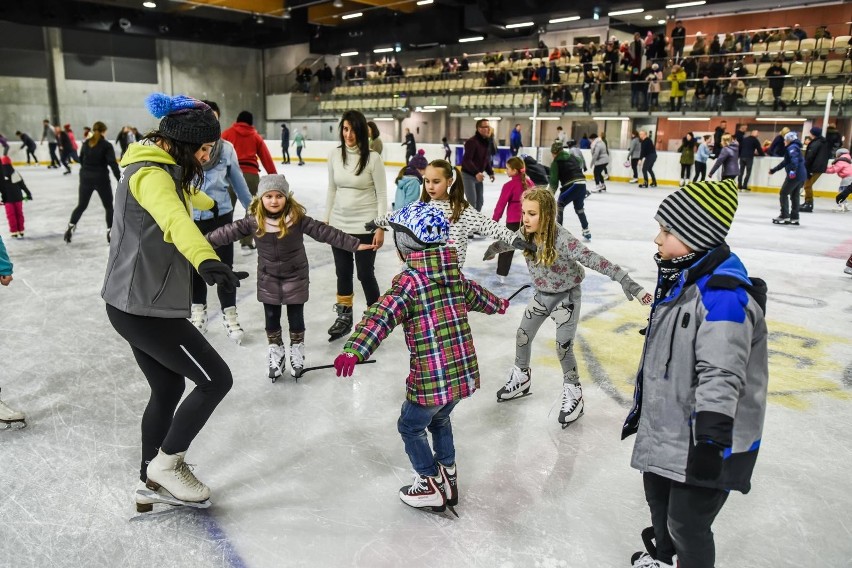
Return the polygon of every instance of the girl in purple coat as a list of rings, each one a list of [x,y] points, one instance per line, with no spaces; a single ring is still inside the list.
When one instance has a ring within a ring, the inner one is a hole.
[[[268,343],[268,376],[273,383],[283,374],[285,367],[285,350],[283,344],[281,323],[282,305],[286,305],[289,326],[291,375],[296,378],[301,376],[305,357],[304,334],[304,307],[309,295],[309,266],[303,240],[305,234],[320,242],[349,251],[374,250],[373,244],[361,244],[357,238],[307,216],[304,207],[294,199],[284,175],[264,176],[259,183],[257,197],[249,206],[249,216],[219,228],[206,235],[209,242],[216,248],[252,236],[258,252],[257,289],[258,299],[264,306]]]

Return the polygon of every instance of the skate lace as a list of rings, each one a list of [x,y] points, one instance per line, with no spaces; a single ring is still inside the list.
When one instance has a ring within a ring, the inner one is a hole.
[[[582,395],[582,391],[577,387],[573,385],[565,385],[563,389],[561,407],[562,412],[570,413],[577,406]]]
[[[512,392],[519,389],[522,384],[524,376],[522,372],[517,371],[514,366],[509,372],[509,376],[504,388],[507,392]]]
[[[268,353],[268,363],[269,367],[278,367],[284,355],[283,349],[279,347],[275,346],[270,346]]]
[[[195,491],[201,491],[205,486],[193,473],[194,464],[187,464],[185,461],[181,460],[176,467],[175,471],[183,484]]]
[[[408,492],[409,495],[414,495],[428,492],[428,484],[425,478],[418,474],[414,474],[414,479],[411,486],[409,487]]]
[[[653,557],[646,553],[643,553],[643,555],[639,557],[633,565],[632,564],[633,568],[660,568],[660,565]]]

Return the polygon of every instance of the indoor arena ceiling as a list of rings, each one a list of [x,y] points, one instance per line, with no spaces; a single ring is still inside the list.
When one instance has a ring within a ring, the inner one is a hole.
[[[665,6],[687,0],[597,0],[569,3],[564,0],[150,0],[0,0],[0,19],[29,25],[67,28],[259,48],[310,42],[313,53],[335,53],[348,48],[361,48],[382,44],[412,49],[456,42],[461,37],[476,35],[504,39],[533,36],[539,32],[577,24],[549,23],[550,19],[578,16],[591,27],[596,16],[605,17],[609,12],[641,7],[648,13],[675,15],[675,11]],[[803,4],[796,0],[776,0],[772,6]],[[747,3],[726,5],[743,7],[762,4],[767,0],[753,0]],[[527,27],[513,28],[511,24],[534,22]],[[720,4],[723,0],[706,0],[707,6]],[[655,19],[646,25],[657,25]],[[361,13],[360,17],[346,17]]]

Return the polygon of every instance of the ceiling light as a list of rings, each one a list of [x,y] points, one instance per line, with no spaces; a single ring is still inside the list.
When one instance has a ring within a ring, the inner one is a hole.
[[[762,122],[779,122],[786,123],[801,122],[805,122],[809,119],[804,118],[786,117],[758,117],[754,120]]]
[[[538,121],[556,121],[561,120],[560,117],[545,117],[540,116],[536,117],[529,117],[529,120]]]
[[[264,23],[264,20],[262,16],[258,15],[256,18],[256,23],[259,24],[259,25]]]
[[[341,8],[343,7],[343,3],[342,0],[334,0],[333,5],[333,7],[337,8]]]
[[[664,25],[666,22],[666,20],[664,19],[659,19],[661,20],[657,20],[657,24],[660,25]]]
[[[708,117],[669,117],[668,120],[673,121],[707,121],[711,119]]]
[[[593,117],[593,120],[608,121],[626,121],[630,120],[629,117],[617,116],[596,116],[598,117]]]
[[[433,109],[437,110],[442,109],[446,109],[448,105],[427,105],[422,108],[427,109]]]
[[[613,16],[635,14],[644,12],[644,8],[636,8],[632,9],[629,9],[613,11],[608,13],[608,16],[612,17]]]
[[[547,23],[554,24],[566,22],[575,21],[580,19],[580,16],[572,16],[568,17],[565,17],[548,20],[550,21]]]
[[[373,53],[384,53],[393,52],[395,48],[391,47],[386,47],[388,48],[377,48],[373,50]]]
[[[151,1],[146,1],[142,3],[143,7],[152,9],[157,7],[156,3]]]
[[[530,27],[535,25],[535,23],[533,22],[520,22],[522,23],[517,23],[505,25],[505,29],[513,29],[517,28]]]
[[[371,120],[375,121],[391,121],[396,120],[392,117],[376,117]]]
[[[357,12],[355,13],[347,14],[340,17],[345,20],[356,18],[363,16],[363,12]]]
[[[644,17],[645,20],[649,20],[653,19],[653,16],[650,14],[646,14]]]
[[[428,5],[433,3],[435,1],[433,0],[418,0],[416,4],[421,6],[424,5]]]
[[[475,36],[471,37],[463,38],[459,39],[459,43],[463,43],[470,42],[480,41],[485,39],[484,36]]]
[[[347,52],[343,52],[339,55],[342,57],[354,56],[359,54],[359,52],[357,51],[351,51]]]
[[[286,19],[291,19],[291,7],[289,6],[288,5],[283,15],[283,18]]]
[[[501,121],[503,119],[500,117],[474,117],[474,120],[487,120],[493,122]]]
[[[673,9],[694,6],[698,6],[706,4],[706,0],[693,0],[695,1],[681,2],[683,3],[670,4],[666,5],[666,9]]]

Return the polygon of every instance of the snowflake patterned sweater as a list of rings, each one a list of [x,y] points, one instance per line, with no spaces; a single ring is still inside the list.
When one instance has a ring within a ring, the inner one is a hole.
[[[458,267],[456,249],[445,246],[411,253],[406,260],[406,268],[394,278],[390,289],[369,308],[344,347],[344,351],[357,355],[361,361],[366,360],[397,325],[404,324],[405,340],[410,353],[410,370],[407,380],[407,400],[426,406],[442,405],[471,396],[479,386],[479,369],[467,315],[470,310],[491,314],[497,313],[500,307],[500,299],[474,281],[465,279]]]
[[[557,258],[551,266],[545,266],[525,257],[534,287],[538,290],[547,293],[556,293],[565,292],[581,284],[585,276],[583,266],[610,277],[613,281],[620,282],[628,272],[588,248],[562,226],[557,226],[557,236],[555,245],[557,253]],[[518,233],[514,236],[522,236]]]
[[[459,268],[463,268],[466,258],[466,251],[470,233],[477,232],[491,238],[502,241],[510,245],[518,235],[503,225],[487,217],[469,205],[464,209],[456,222],[451,221],[452,207],[449,200],[432,200],[428,202],[442,210],[451,224],[450,227],[448,244],[456,249],[458,253],[458,262]],[[382,227],[389,227],[388,219],[392,216],[392,212],[374,219],[377,226]]]

